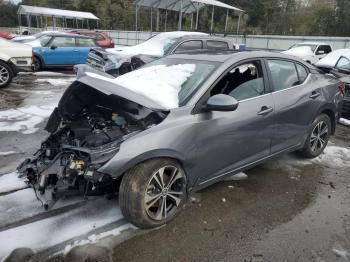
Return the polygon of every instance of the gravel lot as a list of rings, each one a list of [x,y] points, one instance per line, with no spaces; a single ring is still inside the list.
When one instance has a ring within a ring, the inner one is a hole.
[[[117,199],[108,200],[102,197],[90,197],[88,201],[78,198],[69,198],[60,200],[51,211],[44,211],[31,189],[26,187],[22,179],[18,179],[14,171],[19,162],[33,154],[47,134],[43,129],[46,119],[57,103],[63,91],[75,77],[67,72],[63,74],[22,75],[8,88],[0,91],[0,241],[0,261],[7,257],[8,261],[187,261],[350,261],[350,127],[340,126],[324,154],[315,160],[304,160],[293,154],[288,155],[247,171],[248,179],[240,181],[225,181],[192,195],[191,199],[176,219],[168,225],[159,229],[148,231],[138,230],[126,222],[119,209]]]

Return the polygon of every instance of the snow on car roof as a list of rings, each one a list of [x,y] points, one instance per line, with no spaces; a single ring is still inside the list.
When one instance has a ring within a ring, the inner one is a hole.
[[[120,53],[127,54],[138,55],[140,54],[156,56],[164,56],[164,47],[167,43],[171,43],[174,39],[179,38],[184,36],[195,35],[201,35],[205,36],[208,34],[197,32],[192,32],[176,31],[173,32],[167,32],[161,33],[155,36],[140,44],[134,46],[126,47],[121,51],[115,48],[107,49],[108,52],[115,54],[122,54]]]
[[[316,63],[316,66],[320,67],[333,68],[335,67],[340,57],[345,57],[349,59],[350,61],[350,49],[339,49],[330,53],[322,59]]]
[[[313,53],[311,47],[307,46],[301,46],[297,47],[294,47],[288,50],[281,52],[284,54],[292,55],[294,56],[298,56],[313,55]]]
[[[295,44],[298,45],[304,45],[302,44],[309,45],[330,45],[328,44],[323,42],[319,42],[305,41],[307,42],[302,42]]]

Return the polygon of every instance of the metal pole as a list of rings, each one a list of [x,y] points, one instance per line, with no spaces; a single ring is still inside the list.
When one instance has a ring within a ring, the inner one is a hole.
[[[198,24],[199,14],[199,10],[197,5],[197,10],[196,23],[196,30],[198,30]]]
[[[227,9],[226,16],[225,26],[225,30],[224,30],[226,34],[227,30],[228,22],[228,17],[229,9]]]
[[[159,28],[160,17],[159,8],[157,8],[156,19],[156,31],[159,32],[160,31]]]
[[[43,23],[42,16],[40,16],[40,26],[43,30]]]
[[[136,10],[135,15],[135,30],[137,33],[138,29],[138,7],[136,3],[136,8],[135,12]]]
[[[193,13],[191,13],[191,31],[193,27]]]
[[[182,13],[183,5],[183,1],[181,0],[180,3],[180,8],[179,12],[180,11],[179,15],[179,19],[178,30],[181,31],[182,29]]]
[[[21,34],[21,14],[18,14],[19,30],[19,34]]]
[[[166,10],[165,13],[166,11],[165,16],[165,30],[164,30],[166,33],[167,29],[167,8]]]
[[[240,13],[239,16],[237,28],[237,36],[239,33],[240,26],[241,18],[241,14],[243,13]]]
[[[211,30],[210,30],[212,34],[213,30],[213,26],[214,14],[214,4],[212,7],[212,11],[211,24]]]
[[[87,19],[87,23],[88,29],[90,29],[89,20],[90,19]]]
[[[48,18],[49,17],[45,16],[45,30],[47,30]]]
[[[151,34],[152,36],[153,28],[153,7],[151,7]]]
[[[53,25],[55,31],[56,29],[56,19],[57,18],[53,17]]]

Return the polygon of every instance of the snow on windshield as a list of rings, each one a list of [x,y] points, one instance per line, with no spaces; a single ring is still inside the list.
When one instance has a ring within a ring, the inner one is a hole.
[[[121,76],[114,79],[107,78],[93,73],[87,72],[86,74],[92,77],[99,78],[114,83],[146,97],[152,100],[163,107],[169,109],[179,107],[179,92],[182,86],[186,81],[195,72],[196,66],[195,64],[177,64],[175,65],[156,65],[140,69]]]
[[[177,39],[186,35],[206,35],[205,33],[191,32],[184,32],[178,31],[180,32],[171,32],[161,33],[138,45],[133,46],[125,48],[121,51],[115,48],[107,49],[107,51],[112,53],[119,54],[123,53],[124,54],[135,54],[133,55],[142,54],[156,56],[163,56],[166,48],[169,44],[173,44]]]

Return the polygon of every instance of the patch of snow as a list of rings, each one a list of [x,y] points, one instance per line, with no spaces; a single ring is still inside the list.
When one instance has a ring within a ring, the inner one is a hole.
[[[327,166],[340,168],[349,167],[350,159],[350,149],[343,147],[328,145],[325,149],[324,153],[320,155],[320,156],[316,158],[311,160],[313,162],[319,163]]]
[[[307,55],[311,56],[314,55],[310,46],[298,46],[282,52],[282,53],[295,56],[302,57]]]
[[[26,183],[25,183],[23,178],[19,178],[18,175],[20,175],[16,172],[12,172],[14,173],[11,173],[0,176],[0,193],[3,193],[18,189],[25,188],[27,187]]]
[[[130,229],[137,229],[136,227],[129,223],[128,223],[114,229],[104,232],[98,234],[94,234],[89,236],[88,239],[74,241],[74,243],[66,246],[63,253],[66,254],[73,248],[78,246],[82,246],[88,244],[95,243],[99,241],[104,238],[111,236],[115,236],[119,235],[124,231]]]
[[[75,78],[70,78],[72,77],[64,79],[62,78],[40,78],[35,80],[35,82],[42,83],[48,83],[53,86],[64,86],[69,85],[76,79]]]
[[[169,109],[179,107],[179,101],[178,94],[183,83],[195,72],[196,66],[195,64],[179,64],[170,66],[162,65],[156,65],[139,69],[114,79],[107,78],[97,74],[89,72],[85,73],[88,75],[95,78],[99,78],[116,84],[142,95],[152,100],[158,104]]]
[[[116,201],[109,201],[105,199],[100,199],[66,213],[13,228],[0,232],[0,239],[5,241],[1,241],[0,250],[0,261],[16,248],[21,247],[27,247],[37,251],[59,244],[89,232],[94,229],[101,227],[121,219],[122,215]]]
[[[350,120],[349,119],[341,118],[340,117],[339,123],[345,125],[346,126],[350,126]]]
[[[320,60],[315,64],[316,66],[334,68],[339,60],[340,57],[342,56],[348,58],[350,61],[350,49],[338,49],[330,53],[326,56]]]
[[[8,151],[6,152],[0,152],[0,156],[6,156],[11,155],[19,153],[15,151]]]
[[[19,72],[19,75],[32,75],[37,76],[54,77],[72,77],[75,75],[73,74],[67,74],[58,72],[46,71],[41,71],[37,72]]]
[[[55,108],[56,104],[49,105],[40,105],[42,106],[33,105],[25,107],[21,107],[16,109],[11,109],[3,111],[0,111],[0,132],[9,131],[16,131],[21,132],[25,134],[35,133],[38,129],[36,126],[42,122],[48,117],[49,117],[54,108]]]
[[[235,181],[244,180],[248,178],[248,175],[243,172],[239,172],[241,173],[236,174],[225,179],[225,181]]]
[[[222,198],[222,202],[225,203],[226,203],[226,199],[224,198]]]

